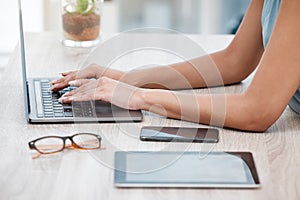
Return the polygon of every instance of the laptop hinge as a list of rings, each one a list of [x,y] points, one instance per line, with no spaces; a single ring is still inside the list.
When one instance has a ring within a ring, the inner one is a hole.
[[[26,97],[27,95],[27,104],[28,110],[28,114],[31,113],[30,101],[28,100],[30,99],[29,96],[29,92],[27,92]],[[27,80],[26,82],[26,85],[27,91],[29,91],[28,84]],[[25,104],[25,106],[26,106],[26,105]]]

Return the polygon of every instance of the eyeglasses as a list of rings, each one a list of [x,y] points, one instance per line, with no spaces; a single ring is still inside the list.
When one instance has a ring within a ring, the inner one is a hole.
[[[39,154],[37,155],[32,158],[36,158],[40,156],[40,154],[51,154],[63,151],[66,148],[73,148],[77,149],[86,150],[100,149],[101,147],[101,141],[102,139],[100,135],[98,135],[90,133],[79,133],[74,135],[65,137],[55,136],[48,136],[39,138],[28,143],[31,150],[36,150]],[[68,138],[71,142],[72,143],[70,145],[66,145],[66,141]]]

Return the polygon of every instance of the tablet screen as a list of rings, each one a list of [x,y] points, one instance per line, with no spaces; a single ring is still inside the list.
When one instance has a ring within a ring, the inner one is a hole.
[[[115,161],[116,165],[115,174],[115,181],[116,185],[133,186],[157,186],[161,187],[165,186],[192,187],[194,186],[199,187],[203,186],[208,187],[227,187],[225,186],[232,187],[256,187],[259,183],[253,160],[251,153],[241,152],[237,153],[219,152],[211,152],[209,153],[201,152],[121,152],[116,152]]]

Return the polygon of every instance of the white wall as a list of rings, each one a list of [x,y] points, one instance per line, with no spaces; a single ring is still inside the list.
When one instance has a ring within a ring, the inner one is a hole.
[[[44,24],[43,29],[46,31],[57,31],[61,30],[61,25],[60,27],[61,19],[61,0],[44,0],[43,11],[44,20],[43,22]]]
[[[0,0],[0,25],[1,29],[0,40],[0,68],[6,65],[8,60],[9,54],[12,52],[18,41],[19,36],[18,13],[18,7],[17,0]],[[22,0],[22,5],[24,9],[24,23],[26,26],[26,30],[35,32],[36,31],[43,31],[43,1],[41,0]]]
[[[10,1],[0,0],[0,25],[1,29],[0,40],[0,54],[7,53],[11,51],[16,42],[17,34],[18,27],[17,26],[18,19],[17,14],[17,1]]]

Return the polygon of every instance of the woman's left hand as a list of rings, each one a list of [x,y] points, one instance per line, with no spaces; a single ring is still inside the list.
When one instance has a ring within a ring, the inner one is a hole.
[[[65,94],[59,99],[61,103],[69,103],[73,101],[77,102],[80,101],[99,100],[109,102],[115,105],[126,109],[135,110],[141,110],[143,106],[143,100],[142,95],[144,89],[138,88],[106,77],[102,77],[96,80],[86,79],[80,79],[72,81],[68,84],[78,87],[78,88],[72,91]]]

